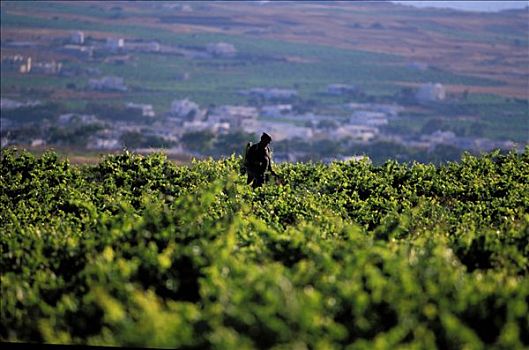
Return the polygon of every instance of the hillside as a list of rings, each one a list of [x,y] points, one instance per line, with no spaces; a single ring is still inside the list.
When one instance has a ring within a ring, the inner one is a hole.
[[[370,126],[375,122],[374,138],[367,134],[369,148],[354,140],[347,148],[343,142],[320,155],[306,143],[301,161],[345,158],[358,153],[372,152],[371,158],[436,161],[431,154],[417,156],[421,152],[433,152],[438,145],[430,142],[436,131],[453,133],[452,138],[441,142],[450,149],[441,160],[456,160],[464,150],[477,153],[498,148],[522,150],[529,140],[528,86],[529,68],[527,25],[529,14],[524,9],[485,14],[436,9],[417,9],[388,2],[237,2],[235,6],[228,2],[139,2],[3,1],[1,5],[2,47],[1,95],[12,106],[2,110],[2,144],[29,146],[34,143],[76,148],[83,151],[101,148],[105,151],[154,147],[183,149],[194,156],[217,156],[214,151],[184,143],[184,133],[192,131],[166,118],[173,113],[173,103],[188,99],[197,105],[205,115],[211,115],[216,107],[227,105],[247,106],[257,109],[257,122],[243,131],[251,134],[257,129],[275,129],[278,139],[287,140],[282,149],[292,149],[295,138],[336,141],[336,136],[317,126],[322,117],[344,126],[352,113],[351,104],[382,104],[399,107],[399,113],[381,122],[362,120]],[[106,124],[90,131],[61,130],[60,116],[66,114],[92,115]],[[416,101],[416,91],[430,83],[442,84],[443,96],[424,103]],[[288,118],[266,116],[261,107],[280,103],[292,105]],[[250,93],[254,89],[294,92],[292,98],[263,99]],[[132,128],[155,137],[132,142],[127,132]],[[342,84],[351,91],[328,92],[333,87]],[[34,110],[23,109],[33,102],[42,104]],[[241,126],[230,124],[231,132]],[[354,132],[344,131],[353,139]],[[285,160],[295,155],[283,154]],[[27,72],[28,58],[32,69]]]
[[[108,156],[93,166],[73,166],[50,151],[39,157],[11,149],[3,150],[0,178],[1,315],[0,340],[76,344],[187,348],[421,348],[520,349],[529,347],[529,260],[529,147],[522,153],[490,153],[477,157],[466,155],[458,162],[438,166],[415,163],[407,165],[391,161],[377,167],[366,161],[350,162],[281,164],[276,169],[283,179],[283,185],[269,184],[253,192],[239,173],[240,158],[198,161],[188,166],[176,166],[160,154],[145,157],[129,152]]]

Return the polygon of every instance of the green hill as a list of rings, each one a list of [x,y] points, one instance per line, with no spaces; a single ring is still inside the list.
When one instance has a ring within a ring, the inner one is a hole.
[[[281,185],[270,184],[253,191],[239,173],[240,158],[200,161],[188,166],[176,166],[160,154],[144,157],[127,152],[107,157],[94,166],[74,166],[50,152],[38,157],[11,149],[3,150],[0,178],[1,315],[0,340],[50,343],[185,348],[359,348],[469,348],[521,349],[529,347],[529,146],[522,154],[494,152],[477,157],[466,155],[458,162],[440,166],[389,162],[379,166],[358,162],[280,164],[276,169],[285,182]]]

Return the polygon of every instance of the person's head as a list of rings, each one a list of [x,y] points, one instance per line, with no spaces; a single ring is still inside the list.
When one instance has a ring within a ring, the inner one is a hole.
[[[261,136],[260,143],[265,146],[267,146],[272,140],[271,136],[266,133],[263,133]]]

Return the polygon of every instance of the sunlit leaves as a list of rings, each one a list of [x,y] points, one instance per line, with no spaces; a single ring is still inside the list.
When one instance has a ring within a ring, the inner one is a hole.
[[[2,293],[0,339],[74,344],[213,348],[399,348],[523,348],[529,346],[529,278],[529,147],[523,154],[494,152],[477,157],[466,155],[461,162],[440,166],[389,162],[377,167],[364,161],[350,162],[282,164],[275,166],[284,183],[278,185],[271,183],[253,190],[239,173],[241,157],[199,161],[187,166],[176,166],[160,154],[145,157],[128,152],[107,156],[96,166],[74,167],[51,152],[39,157],[9,149],[3,150],[0,189],[0,258]]]

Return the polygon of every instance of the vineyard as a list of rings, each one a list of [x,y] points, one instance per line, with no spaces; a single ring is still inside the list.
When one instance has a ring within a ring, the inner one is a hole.
[[[239,172],[240,157],[198,161],[188,166],[177,166],[160,154],[142,156],[128,152],[105,157],[96,165],[75,166],[51,151],[39,156],[13,149],[2,149],[0,180],[1,341],[147,347],[243,349],[261,348],[294,349],[405,349],[437,348],[442,349],[520,349],[529,347],[529,146],[521,153],[491,153],[478,156],[465,155],[459,162],[441,165],[386,163],[377,167],[366,161],[352,162],[280,164],[276,167],[284,182],[252,190]]]

